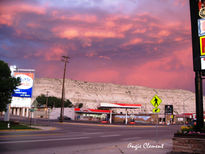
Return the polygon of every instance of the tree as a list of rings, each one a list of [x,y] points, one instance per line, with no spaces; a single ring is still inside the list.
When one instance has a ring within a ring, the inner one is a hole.
[[[11,103],[12,95],[17,86],[21,85],[20,84],[20,78],[11,77],[11,72],[9,67],[8,64],[3,61],[0,60],[0,112],[5,111],[6,111],[7,104]]]
[[[83,103],[80,103],[78,106],[78,108],[82,108],[83,107]]]
[[[61,107],[61,99],[53,96],[49,96],[48,99],[48,107],[52,108],[55,107]],[[36,100],[38,103],[37,107],[38,105],[38,107],[42,106],[46,106],[46,102],[47,96],[46,96],[43,94],[42,94],[36,98]],[[71,107],[73,106],[71,101],[67,99],[66,101],[65,99],[64,106],[65,107]]]
[[[72,102],[68,99],[64,102],[64,107],[73,107],[73,106]]]

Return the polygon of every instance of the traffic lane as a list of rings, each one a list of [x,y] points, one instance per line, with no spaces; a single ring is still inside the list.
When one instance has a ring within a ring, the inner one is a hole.
[[[23,138],[18,140],[2,141],[0,143],[1,151],[11,151],[31,150],[37,148],[45,148],[54,147],[59,148],[63,146],[70,147],[68,146],[79,145],[91,144],[102,143],[111,143],[127,141],[135,141],[143,139],[154,140],[171,139],[172,136],[166,134],[169,134],[164,130],[160,130],[160,135],[156,136],[156,134],[151,130],[143,131],[145,130],[139,130],[141,131],[127,133],[126,131],[116,131],[115,133],[111,132],[112,133],[94,134],[85,134],[70,136],[69,134],[62,136],[62,133],[59,137],[58,135],[54,137],[54,136],[51,138],[47,136],[43,136],[45,137],[40,139],[35,137],[29,139],[27,138]]]
[[[24,153],[31,154],[37,154],[35,153],[42,154],[49,154],[53,153],[59,154],[63,153],[88,154],[97,154],[95,153],[102,154],[108,153],[110,154],[123,153],[127,153],[131,154],[147,152],[145,153],[157,153],[155,154],[163,153],[163,154],[171,151],[171,140],[164,140],[156,142],[157,141],[147,140],[136,140],[131,142],[130,141],[118,142],[118,141],[110,143],[106,142],[90,144],[85,144],[81,145],[77,144],[69,146],[64,146],[56,147],[54,146],[46,148],[45,148],[25,149],[12,151],[4,151],[1,153],[6,154],[20,154]],[[145,151],[141,151],[139,148],[136,152],[136,150],[131,148],[128,148],[128,144],[129,144],[132,143],[133,145],[137,145],[138,144],[142,145],[145,143],[150,143],[154,145],[157,144],[164,144],[164,148],[157,151],[154,150],[156,149],[146,149]]]
[[[83,137],[93,138],[104,137],[102,138],[111,137],[121,136],[121,138],[133,138],[133,137],[137,138],[142,137],[140,138],[145,138],[156,137],[156,136],[152,131],[148,132],[146,132],[146,135],[148,135],[148,137],[146,136],[141,132],[135,133],[137,132],[130,132],[130,133],[119,131],[114,132],[116,133],[108,132],[90,132],[80,133],[82,132],[71,133],[65,134],[61,133],[35,134],[28,134],[24,135],[20,134],[16,135],[10,135],[0,136],[0,144],[6,143],[4,142],[7,141],[16,141],[16,143],[22,143],[22,141],[38,140],[40,139],[45,140],[50,139],[50,141],[61,140],[61,139],[63,140],[67,138],[68,140],[71,138],[85,138]],[[163,136],[161,132],[160,131],[161,138],[168,138],[166,131]],[[11,143],[13,142],[9,142],[7,143]]]
[[[69,138],[84,137],[90,137],[94,138],[99,137],[97,136],[104,137],[121,136],[121,138],[138,138],[140,137],[146,139],[150,139],[154,138],[158,139],[164,139],[173,137],[173,134],[167,133],[166,131],[162,130],[157,133],[152,131],[153,130],[151,130],[144,132],[145,131],[132,132],[128,132],[130,133],[119,131],[115,131],[115,133],[109,132],[88,132],[80,133],[82,132],[70,133],[66,133],[68,134],[61,133],[35,134],[14,135],[10,135],[0,136],[0,143],[6,141],[20,141],[24,140],[24,141],[28,140],[47,139],[54,139],[67,137],[69,140]]]
[[[162,135],[160,132],[161,131],[167,132],[164,134],[166,135],[170,135],[170,136],[174,134],[179,128],[179,126],[174,126],[176,125],[171,126],[161,127],[138,127],[129,128],[123,127],[107,127],[89,126],[82,126],[68,125],[64,125],[62,126],[67,127],[67,131],[66,129],[54,131],[57,132],[64,132],[65,134],[76,133],[90,133],[95,132],[112,133],[110,134],[118,132],[120,134],[128,135],[137,134],[142,135],[140,134],[144,134],[140,132],[143,131],[149,132],[154,134],[159,133]]]
[[[76,138],[72,138],[66,139],[68,138],[63,138],[55,140],[39,140],[31,141],[21,142],[22,144],[17,143],[15,142],[8,144],[9,143],[4,143],[3,147],[1,149],[2,152],[9,152],[14,154],[14,153],[18,152],[20,153],[26,150],[31,152],[37,150],[35,149],[42,150],[51,148],[58,149],[67,148],[68,150],[73,146],[83,146],[88,145],[92,147],[92,145],[98,144],[102,144],[106,143],[108,144],[115,145],[122,142],[128,144],[131,142],[129,141],[133,141],[136,143],[140,143],[141,140],[146,141],[152,141],[156,139],[148,140],[147,138],[147,140],[140,138],[136,138],[133,140],[121,140],[123,139],[119,137],[121,136],[116,136],[112,135],[114,136],[102,136],[97,138],[83,137]]]
[[[8,151],[12,152],[26,150],[30,150],[38,148],[39,149],[43,149],[53,147],[58,148],[71,146],[76,145],[81,145],[99,143],[108,142],[113,142],[117,140],[120,135],[114,136],[116,135],[108,136],[102,135],[104,136],[92,137],[85,136],[77,137],[63,137],[48,139],[50,138],[39,139],[23,140],[13,141],[15,140],[5,141],[1,141],[0,144],[0,148],[2,152],[8,152]]]
[[[41,130],[37,131],[39,130],[34,131],[30,130],[32,131],[15,131],[1,132],[0,130],[0,134],[13,134],[11,133],[15,134],[17,133],[21,134],[21,133],[23,134],[30,133],[28,134],[33,133],[40,133],[38,132],[43,133],[49,131],[60,132],[64,132],[64,133],[68,132],[72,131],[70,132],[87,131],[91,131],[92,133],[93,129],[95,131],[103,131],[105,130],[110,131],[114,130],[114,131],[119,129],[120,130],[130,130],[134,129],[132,130],[143,129],[155,129],[155,126],[147,126],[131,127],[111,127],[108,125],[109,126],[104,126],[92,125],[94,126],[86,125],[76,125],[68,124],[64,124],[62,125],[57,125],[59,126],[55,128],[57,129],[51,130]],[[160,126],[159,128],[165,128]]]
[[[5,140],[32,139],[44,138],[61,137],[68,136],[72,137],[87,136],[97,136],[103,134],[108,135],[117,134],[121,134],[121,136],[129,137],[134,135],[135,136],[139,136],[146,137],[160,135],[166,137],[172,137],[175,131],[176,133],[177,129],[178,128],[172,127],[174,128],[166,128],[162,127],[158,128],[140,128],[136,129],[130,128],[106,128],[102,129],[98,127],[92,127],[84,126],[79,128],[76,126],[74,126],[71,130],[71,128],[68,130],[61,130],[42,132],[24,132],[18,133],[20,132],[14,133],[15,132],[4,134],[0,134],[0,142],[1,140]],[[147,133],[144,135],[145,131]]]
[[[141,130],[133,131],[129,130],[129,131],[116,130],[114,131],[106,131],[96,132],[98,131],[86,132],[82,131],[78,132],[70,132],[64,133],[60,132],[56,133],[57,132],[49,133],[30,134],[14,134],[0,135],[0,142],[3,141],[7,141],[14,140],[16,141],[21,140],[40,139],[45,139],[43,138],[50,139],[54,138],[71,137],[96,137],[104,135],[105,136],[112,136],[113,134],[116,135],[121,134],[119,135],[123,138],[129,137],[127,138],[137,137],[148,138],[172,138],[174,133],[173,132],[169,132],[165,130],[158,130],[156,133],[156,130]]]
[[[102,135],[95,137],[97,136],[88,137],[90,136],[74,137],[65,137],[49,139],[36,139],[28,140],[10,141],[6,141],[0,142],[0,147],[2,152],[13,152],[25,150],[34,150],[38,148],[39,149],[47,149],[51,147],[57,149],[63,147],[67,147],[77,145],[87,145],[106,143],[116,143],[114,142],[119,141],[122,139],[120,134],[113,134],[109,135]]]
[[[76,131],[84,129],[87,130],[87,129],[91,130],[94,129],[98,129],[99,131],[102,130],[114,130],[118,129],[123,130],[132,129],[136,130],[137,129],[155,129],[156,127],[155,125],[143,125],[133,126],[127,125],[129,126],[121,125],[108,125],[92,124],[93,125],[89,124],[78,124],[80,125],[76,124],[68,123],[63,123],[65,124],[60,124],[52,125],[57,127],[61,130],[59,131],[63,131],[65,132],[69,130],[76,130]],[[160,126],[157,126],[157,128],[164,129],[176,129],[174,128],[178,129],[179,127],[174,125],[172,126],[164,126],[158,125]]]

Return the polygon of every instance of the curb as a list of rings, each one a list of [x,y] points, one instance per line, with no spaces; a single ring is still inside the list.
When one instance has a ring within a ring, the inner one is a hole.
[[[58,129],[55,127],[48,127],[36,126],[32,126],[33,128],[37,128],[35,129],[18,129],[4,130],[0,130],[0,134],[2,132],[14,132],[29,131],[53,131]]]
[[[144,128],[148,127],[146,128],[151,127],[156,127],[155,125],[151,126],[153,125],[137,125],[139,126],[135,125],[137,126],[129,125],[114,125],[106,124],[108,125],[99,124],[95,124],[81,123],[76,123],[64,122],[60,123],[62,122],[57,122],[57,124],[62,124],[67,125],[65,124],[76,125],[93,126],[106,127],[114,127],[129,128],[127,127],[132,128]],[[167,126],[156,126],[158,127],[165,127]]]

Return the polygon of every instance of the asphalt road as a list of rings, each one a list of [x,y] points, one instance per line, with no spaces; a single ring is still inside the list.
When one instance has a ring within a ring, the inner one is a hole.
[[[142,125],[133,126],[117,125],[106,125],[96,124],[76,123],[64,122],[66,123],[50,122],[50,126],[47,130],[39,131],[16,131],[0,132],[0,153],[5,154],[42,154],[82,154],[109,154],[107,153],[115,154],[128,153],[126,154],[135,153],[167,153],[171,151],[172,147],[172,138],[174,133],[178,130],[179,126],[166,126]]]

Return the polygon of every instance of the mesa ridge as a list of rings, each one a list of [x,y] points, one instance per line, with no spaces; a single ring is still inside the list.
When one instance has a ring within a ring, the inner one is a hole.
[[[156,94],[163,100],[159,107],[163,114],[164,112],[164,105],[174,105],[174,114],[191,113],[195,113],[195,94],[191,91],[179,89],[172,90],[166,89],[155,89],[141,86],[137,86],[121,85],[109,83],[98,83],[65,79],[65,98],[70,100],[74,104],[83,103],[83,108],[88,108],[95,109],[99,107],[100,103],[121,103],[138,104],[142,105],[141,113],[152,113],[153,105],[149,102]],[[34,101],[36,97],[42,94],[46,94],[47,90],[49,92],[49,96],[55,96],[61,98],[62,86],[62,79],[46,78],[36,78],[34,82],[33,96],[32,101]]]

